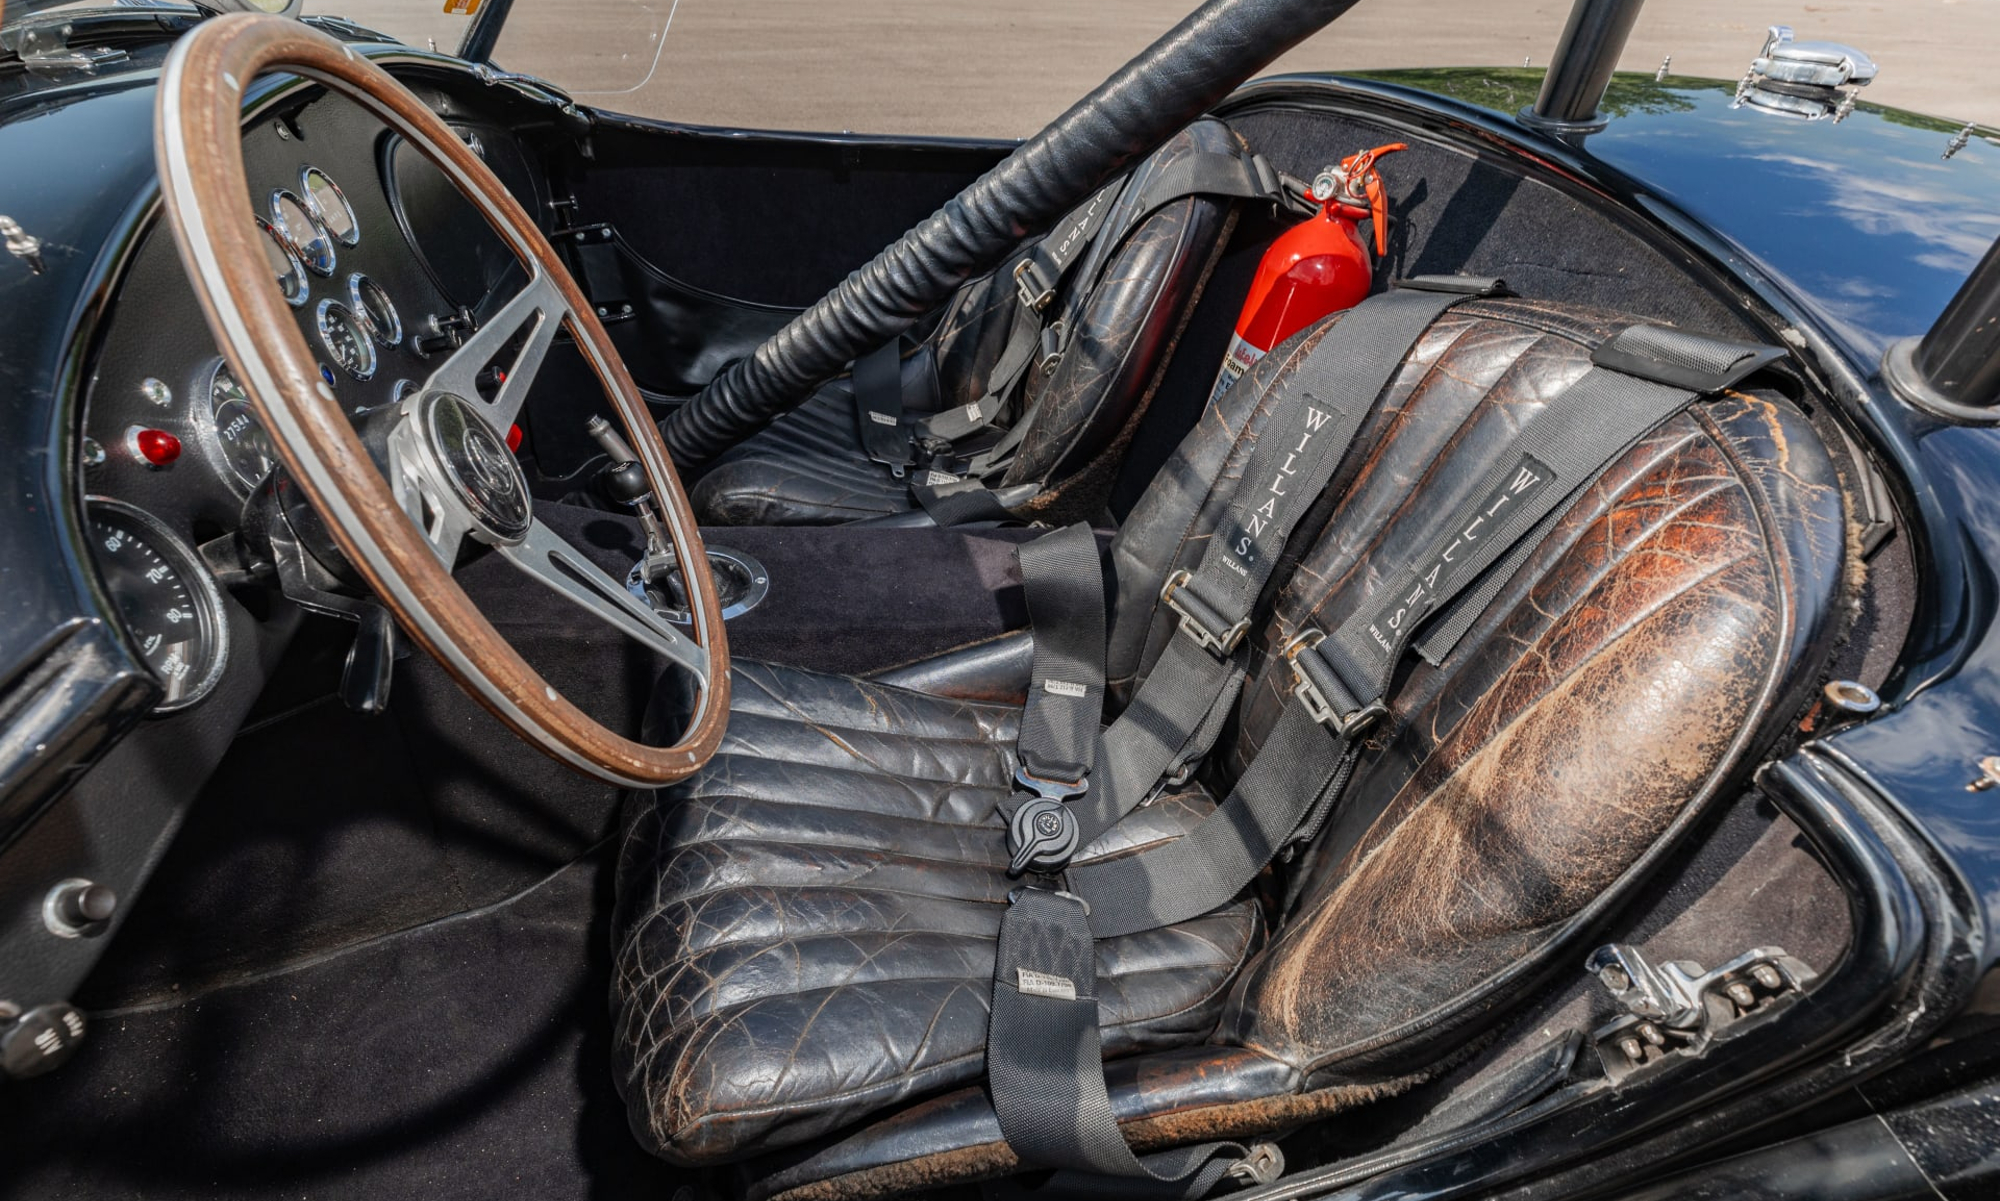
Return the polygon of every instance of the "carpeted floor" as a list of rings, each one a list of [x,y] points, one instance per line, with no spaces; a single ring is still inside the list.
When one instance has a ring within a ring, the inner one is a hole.
[[[7,1131],[0,1197],[60,1198],[669,1198],[677,1172],[638,1150],[609,1077],[606,933],[610,855],[601,849],[497,904],[379,937],[194,995],[92,1015],[93,1030],[76,1059],[56,1073],[0,1091],[0,1127]]]

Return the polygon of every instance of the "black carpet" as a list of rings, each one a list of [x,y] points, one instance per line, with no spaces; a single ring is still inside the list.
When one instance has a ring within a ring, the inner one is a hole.
[[[600,850],[496,905],[372,939],[326,956],[265,972],[201,995],[92,1015],[93,1029],[76,1059],[54,1074],[0,1091],[0,1128],[6,1129],[0,1196],[12,1198],[668,1198],[677,1182],[677,1171],[638,1150],[610,1081],[607,958],[608,852]]]

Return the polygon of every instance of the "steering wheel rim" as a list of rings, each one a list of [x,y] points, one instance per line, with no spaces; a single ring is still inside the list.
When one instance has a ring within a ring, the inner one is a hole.
[[[585,773],[622,786],[653,788],[699,770],[718,747],[728,715],[729,661],[719,598],[689,502],[640,393],[590,306],[535,223],[486,166],[418,98],[373,63],[319,30],[278,16],[235,14],[211,18],[179,41],[162,69],[155,123],[155,147],[168,223],[208,324],[284,464],[340,549],[408,635],[440,662],[467,692],[531,745]],[[530,281],[399,408],[389,433],[386,477],[328,387],[291,309],[266,267],[243,157],[241,125],[245,88],[271,70],[301,75],[362,106],[432,160],[479,210],[527,270]],[[533,521],[524,478],[510,453],[492,456],[546,348],[566,325],[601,382],[642,465],[690,589],[691,643],[586,560]],[[449,562],[465,535],[487,543],[521,569],[697,676],[697,697],[685,735],[671,747],[649,747],[603,726],[554,690],[494,629],[451,576]],[[467,383],[485,362],[472,359],[519,334],[523,349],[490,403]]]

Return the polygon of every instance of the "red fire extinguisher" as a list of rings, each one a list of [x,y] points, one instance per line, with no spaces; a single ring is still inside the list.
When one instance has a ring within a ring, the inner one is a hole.
[[[1313,181],[1311,195],[1321,211],[1277,237],[1263,258],[1235,327],[1235,332],[1211,394],[1211,404],[1272,348],[1305,327],[1334,312],[1353,307],[1370,294],[1374,263],[1358,230],[1360,220],[1372,217],[1376,256],[1387,253],[1387,194],[1375,162],[1382,156],[1408,148],[1399,142],[1358,153],[1323,171]]]

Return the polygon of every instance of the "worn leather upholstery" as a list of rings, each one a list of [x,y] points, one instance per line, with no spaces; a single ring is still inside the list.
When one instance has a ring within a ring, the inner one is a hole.
[[[1338,810],[1305,853],[1279,871],[1260,906],[1272,929],[1229,984],[1212,1026],[1134,1018],[1191,1004],[1188,988],[1140,1001],[1166,979],[1133,975],[1127,945],[1105,944],[1110,1092],[1127,1134],[1140,1148],[1271,1131],[1409,1086],[1540,975],[1578,963],[1582,938],[1806,704],[1839,628],[1849,567],[1843,493],[1832,462],[1802,412],[1773,390],[1733,391],[1671,418],[1605,470],[1570,506],[1463,640],[1438,664],[1408,665]],[[681,788],[638,802],[621,878],[618,991],[624,1088],[642,1138],[683,1162],[740,1160],[751,1197],[858,1197],[1003,1174],[1016,1166],[978,1081],[991,942],[929,946],[944,883],[924,885],[922,910],[823,904],[807,880],[906,887],[912,856],[939,860],[956,916],[996,906],[999,828],[988,815],[1015,710],[932,699],[913,692],[745,667],[727,755]],[[1232,726],[1193,793],[1118,838],[1160,838],[1226,788],[1272,727],[1289,677],[1274,652],[1306,622],[1337,622],[1457,504],[1624,320],[1543,302],[1468,301],[1433,325],[1384,394],[1325,495],[1302,522],[1252,644],[1251,676]],[[1196,426],[1117,536],[1112,666],[1129,690],[1174,627],[1155,599],[1164,574],[1199,556],[1285,380],[1327,325],[1276,350]],[[898,977],[942,977],[948,999],[910,981],[858,1025],[805,980],[871,982],[892,957]],[[1203,920],[1218,952],[1196,958],[1204,1018],[1212,980],[1253,928],[1241,902]],[[719,929],[744,943],[735,956],[769,970],[718,974],[709,946]],[[727,907],[688,908],[690,863]],[[775,796],[813,820],[765,826]],[[944,831],[911,817],[919,812],[968,823]],[[830,781],[821,765],[865,764]]]
[[[1048,484],[1069,479],[1091,464],[1143,410],[1222,243],[1232,208],[1226,200],[1195,195],[1172,202],[1147,216],[1122,242],[1100,237],[1075,269],[1074,279],[1100,281],[1083,303],[1070,345],[1051,372],[1032,367],[1002,428],[1035,406],[1034,421],[1002,484]],[[907,483],[867,457],[860,440],[849,376],[825,384],[808,401],[748,440],[718,456],[690,492],[704,524],[836,524],[915,508]],[[904,363],[906,407],[924,394],[921,375],[934,373],[942,408],[957,407],[980,400],[1019,303],[1009,266],[966,286],[948,306],[937,330]],[[1196,150],[1223,151],[1241,144],[1219,121],[1201,121],[1183,131],[1139,167],[1105,224],[1108,231],[1123,228],[1147,179]]]

